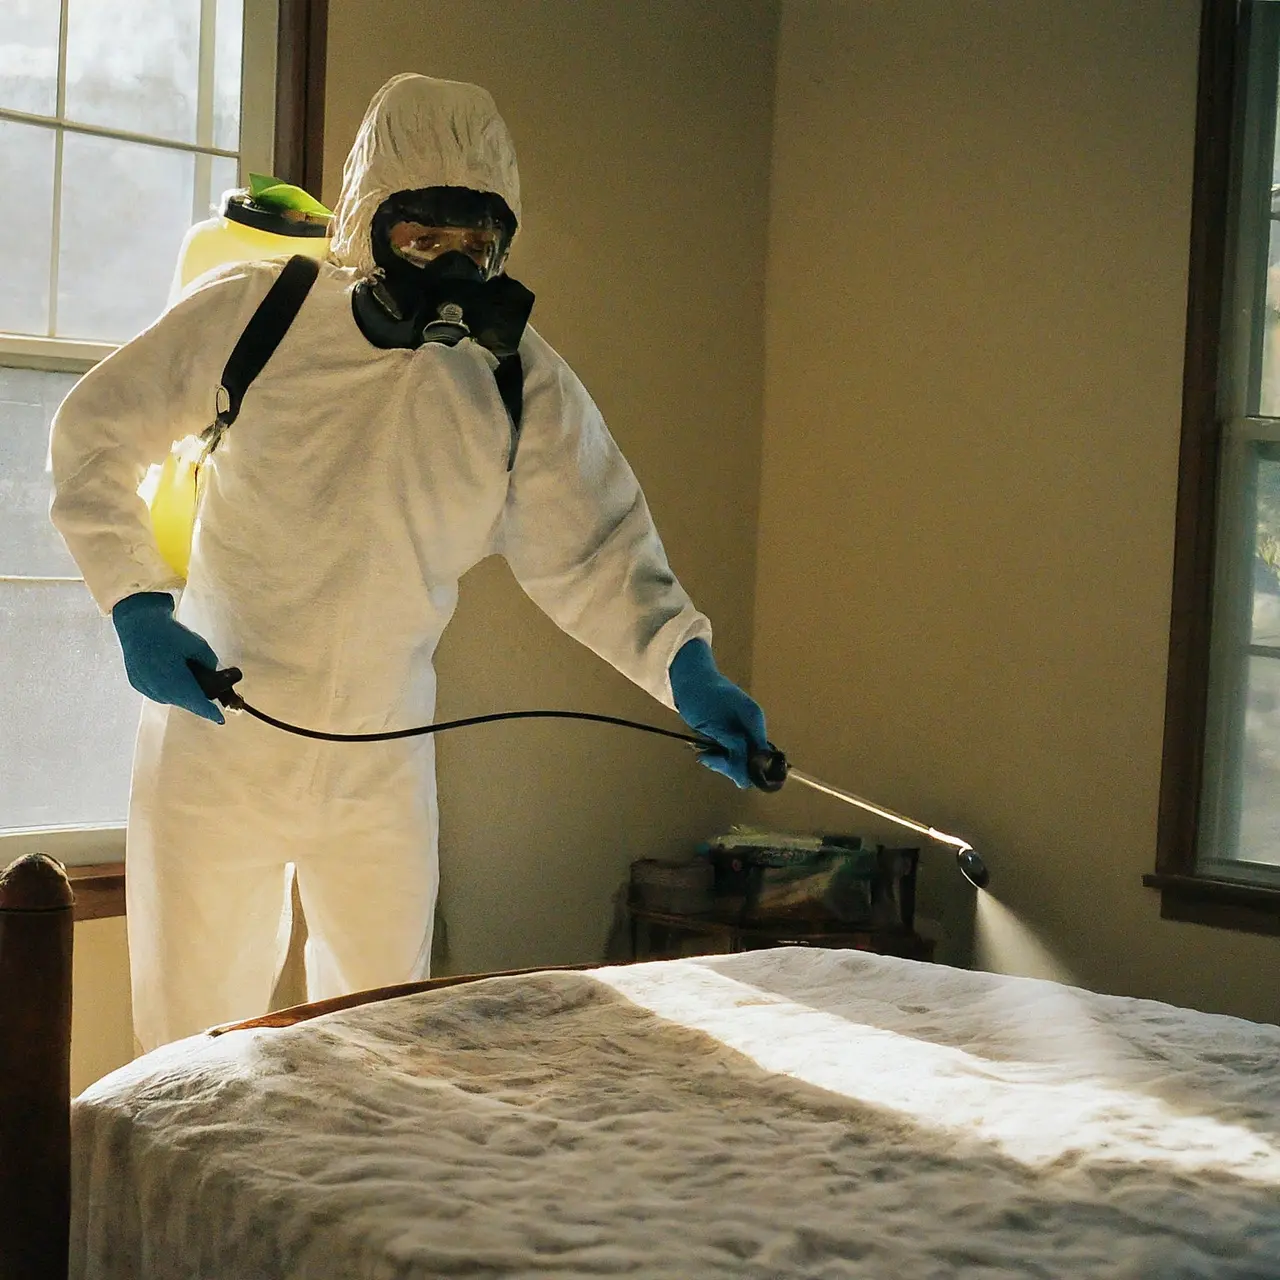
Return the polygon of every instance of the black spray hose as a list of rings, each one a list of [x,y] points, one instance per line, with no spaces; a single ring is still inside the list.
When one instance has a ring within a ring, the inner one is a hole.
[[[706,736],[688,734],[611,715],[563,710],[527,710],[491,713],[390,731],[358,734],[334,733],[303,728],[275,718],[249,704],[233,688],[243,677],[242,670],[233,667],[215,671],[189,659],[188,665],[206,697],[230,710],[242,711],[263,722],[286,732],[310,739],[334,742],[381,742],[433,734],[498,721],[529,719],[569,719],[616,725],[688,743],[701,751],[722,751],[720,744]],[[789,767],[785,754],[771,747],[768,751],[753,752],[748,759],[748,775],[753,785],[766,792],[777,792],[786,780]]]
[[[233,667],[215,671],[188,659],[188,665],[207,698],[230,710],[242,711],[267,724],[291,734],[315,740],[338,742],[382,742],[438,733],[471,726],[509,720],[534,719],[569,719],[621,726],[690,744],[700,752],[724,751],[720,744],[705,736],[688,734],[611,715],[563,710],[529,710],[491,713],[392,731],[358,734],[343,734],[306,729],[275,718],[248,704],[233,688],[244,677],[240,669]],[[967,841],[940,831],[792,769],[784,753],[769,745],[768,749],[748,754],[747,773],[751,784],[764,792],[778,792],[791,775],[802,784],[953,847],[960,872],[979,890],[986,887],[989,877],[984,861]]]

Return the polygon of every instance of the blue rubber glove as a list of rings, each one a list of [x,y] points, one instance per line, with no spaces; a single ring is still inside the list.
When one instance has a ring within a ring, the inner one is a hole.
[[[173,619],[174,601],[167,592],[139,592],[124,598],[113,607],[112,616],[123,654],[128,679],[133,688],[155,702],[177,706],[219,724],[224,723],[224,716],[216,704],[206,697],[186,663],[189,658],[212,669],[218,669],[218,659],[205,639]]]
[[[669,675],[677,712],[691,728],[720,744],[722,750],[701,752],[699,759],[707,767],[731,779],[740,789],[752,786],[747,771],[749,753],[768,749],[764,713],[752,698],[718,671],[710,646],[702,639],[685,642],[670,665]]]

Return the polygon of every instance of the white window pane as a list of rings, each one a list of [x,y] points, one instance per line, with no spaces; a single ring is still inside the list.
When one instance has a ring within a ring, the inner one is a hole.
[[[1280,574],[1275,567],[1260,555],[1254,561],[1252,612],[1252,644],[1280,647]]]
[[[238,161],[223,158],[214,158],[210,205],[216,207],[220,207],[223,194],[238,187],[240,183]]]
[[[181,240],[192,222],[194,158],[190,153],[68,133],[64,142],[62,213],[59,260],[57,332],[59,336],[120,342],[128,340],[154,321],[164,310]]]
[[[70,0],[67,48],[66,113],[69,119],[188,142],[196,141],[201,0]]]
[[[1237,857],[1242,860],[1280,866],[1280,659],[1253,656],[1249,662],[1239,839]]]
[[[0,723],[6,727],[0,738],[0,828],[121,823],[126,816],[129,773],[140,699],[128,686],[111,622],[100,615],[83,585],[2,583],[0,587],[0,649],[10,677],[0,683]]]
[[[60,7],[56,0],[0,0],[0,106],[33,114],[52,115],[56,113],[56,92]]]
[[[1280,224],[1274,220],[1278,214],[1274,211],[1269,233],[1267,278],[1264,311],[1258,412],[1265,416],[1280,416]],[[1273,196],[1273,211],[1280,202]]]
[[[196,169],[197,190],[195,216],[198,221],[220,209],[223,194],[238,187],[238,165],[236,161],[222,157],[205,157],[203,165],[198,159]]]
[[[48,518],[52,483],[47,468],[49,426],[56,408],[77,380],[79,375],[0,367],[0,575],[65,576],[80,572]]]
[[[214,116],[213,145],[225,150],[239,150],[242,61],[243,0],[218,0],[216,11],[214,81]]]
[[[55,137],[54,130],[0,120],[0,227],[0,330],[41,335],[48,332]]]
[[[1280,646],[1280,446],[1263,443],[1254,446],[1257,468],[1255,485],[1256,521],[1252,614],[1252,644]]]

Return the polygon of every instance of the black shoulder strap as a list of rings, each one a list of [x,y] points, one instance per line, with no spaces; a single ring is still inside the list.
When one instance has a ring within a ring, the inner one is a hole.
[[[519,441],[522,422],[523,402],[523,367],[520,354],[516,352],[500,359],[497,367],[494,371],[494,376],[500,396],[511,420],[511,443],[509,451],[507,471],[512,471]]]
[[[219,413],[218,420],[223,427],[230,426],[238,416],[245,393],[271,357],[296,316],[319,273],[319,261],[302,255],[295,255],[290,258],[247,324],[224,367],[220,383],[228,398],[227,408]]]

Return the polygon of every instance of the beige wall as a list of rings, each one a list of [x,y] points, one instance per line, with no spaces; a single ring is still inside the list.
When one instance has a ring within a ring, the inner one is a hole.
[[[393,72],[412,71],[481,83],[491,90],[517,142],[524,192],[524,228],[510,270],[537,292],[533,322],[583,377],[643,484],[676,571],[716,627],[716,648],[726,670],[745,680],[749,663],[762,382],[764,258],[776,4],[771,0],[519,0],[497,5],[423,4],[405,0],[330,0],[325,192],[334,198],[346,149],[371,94]],[[607,728],[528,725],[480,729],[440,740],[442,898],[450,948],[441,965],[452,970],[588,960],[603,954],[613,898],[633,858],[675,853],[726,821],[737,800],[731,788],[697,767],[674,745]],[[670,715],[557,630],[523,597],[503,564],[491,561],[469,576],[439,659],[443,714],[542,706],[611,710],[672,724]]]
[[[1194,119],[1198,0],[954,0],[798,0],[784,5],[780,36],[768,291],[768,353],[753,676],[778,740],[813,771],[975,841],[987,852],[996,896],[977,925],[977,962],[991,968],[1066,977],[1092,987],[1280,1021],[1280,942],[1160,921],[1157,896],[1140,883],[1153,866],[1167,646]],[[926,870],[927,903],[961,951],[972,925],[973,901],[942,856]],[[793,795],[786,812],[821,825],[843,816]]]
[[[71,1084],[73,1094],[132,1058],[134,1048],[130,1010],[129,971],[124,918],[84,921],[75,926],[73,966],[73,1000]]]

